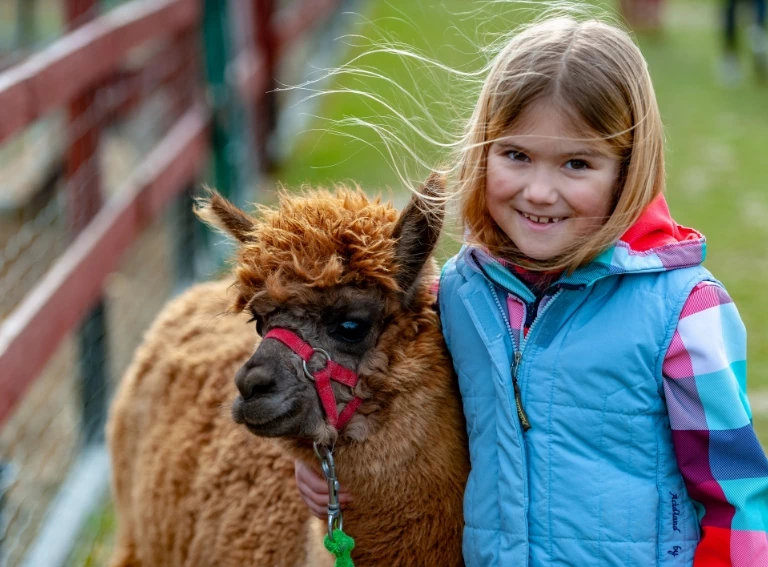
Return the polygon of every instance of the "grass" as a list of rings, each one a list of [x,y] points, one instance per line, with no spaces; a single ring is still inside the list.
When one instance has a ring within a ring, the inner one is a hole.
[[[111,502],[107,502],[104,506],[97,510],[88,518],[80,536],[66,563],[67,567],[96,567],[108,564],[112,547],[116,526],[116,520]]]
[[[762,285],[768,278],[768,256],[764,252],[768,238],[768,193],[764,165],[768,148],[768,85],[756,85],[749,73],[749,59],[744,51],[745,82],[729,89],[720,84],[717,73],[721,41],[718,25],[718,3],[714,0],[669,1],[665,29],[659,34],[637,37],[649,65],[666,129],[668,178],[667,198],[677,222],[697,228],[708,237],[708,258],[705,265],[724,283],[737,304],[749,333],[749,392],[768,389],[768,297]],[[405,193],[392,165],[405,170],[406,178],[417,181],[426,175],[427,168],[418,166],[400,147],[390,156],[379,136],[366,127],[344,127],[344,136],[332,133],[342,120],[353,117],[383,122],[394,132],[405,137],[409,146],[429,164],[445,163],[446,152],[438,152],[409,132],[404,120],[393,118],[391,112],[356,93],[323,95],[313,113],[318,116],[297,141],[295,150],[275,177],[291,187],[302,183],[325,184],[351,179],[371,191],[391,192],[397,201]],[[395,0],[370,4],[366,26],[359,33],[403,43],[456,69],[478,69],[477,46],[486,44],[491,35],[510,27],[522,12],[502,6],[497,15],[478,24],[478,19],[458,17],[471,3],[455,1],[428,4]],[[444,128],[457,134],[474,98],[475,86],[418,65],[403,65],[393,54],[373,54],[360,59],[355,65],[377,71],[422,98],[432,118]],[[424,120],[424,113],[382,81],[342,75],[325,88],[331,91],[347,88],[374,93],[401,108],[424,129],[436,133]],[[768,416],[754,416],[763,444],[768,445]],[[359,45],[350,47],[346,59],[360,55],[366,49]],[[449,242],[443,249],[443,255],[451,254],[456,245]]]
[[[702,230],[708,239],[708,258],[705,264],[726,286],[738,307],[748,331],[749,392],[768,389],[768,297],[762,292],[768,273],[768,257],[765,252],[768,235],[768,191],[764,166],[768,148],[768,113],[766,109],[768,85],[757,85],[748,74],[742,86],[728,89],[717,82],[715,73],[720,37],[715,27],[674,29],[660,40],[641,38],[641,47],[649,62],[668,136],[668,201],[677,221]],[[764,447],[768,445],[768,415],[756,414],[755,425]],[[696,10],[706,9],[707,5],[676,3],[677,12],[684,16],[687,11],[694,20]],[[745,71],[750,62],[744,57]]]

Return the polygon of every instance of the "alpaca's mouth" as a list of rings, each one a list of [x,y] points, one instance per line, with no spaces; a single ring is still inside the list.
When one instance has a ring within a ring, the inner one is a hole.
[[[265,411],[255,411],[248,407],[248,403],[239,396],[232,404],[232,419],[237,423],[245,426],[254,435],[266,437],[280,436],[290,434],[300,425],[298,418],[302,412],[301,404],[294,401],[290,405],[287,410],[274,415],[265,415]]]

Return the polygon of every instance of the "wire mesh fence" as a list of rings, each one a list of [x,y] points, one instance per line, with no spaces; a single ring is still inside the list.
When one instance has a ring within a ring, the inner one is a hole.
[[[250,50],[270,45],[260,34],[275,32],[257,21],[264,11],[293,10],[294,16],[274,19],[297,27],[280,37],[297,37],[309,32],[307,13],[300,1],[213,2],[206,0],[21,0],[0,5],[0,74],[0,97],[7,96],[14,71],[31,61],[35,73],[48,64],[51,90],[72,78],[37,56],[41,51],[58,58],[55,48],[67,32],[91,25],[98,35],[111,25],[119,30],[101,52],[88,48],[82,35],[73,52],[87,73],[113,56],[123,41],[137,43],[90,83],[70,90],[72,96],[19,125],[0,125],[0,360],[6,361],[8,343],[24,335],[26,347],[10,366],[0,363],[0,393],[13,395],[0,401],[0,566],[106,565],[114,530],[114,520],[108,497],[108,462],[104,445],[104,426],[109,399],[147,328],[168,298],[200,275],[211,276],[225,253],[192,217],[193,193],[202,180],[211,182],[237,202],[253,199],[254,178],[267,153],[255,149],[266,141],[260,124],[263,92],[243,93],[232,64]],[[210,163],[188,165],[200,152],[192,142],[175,146],[173,140],[188,135],[201,100],[210,108]],[[154,13],[177,27],[166,29],[144,15]],[[271,84],[254,66],[250,79],[263,86]],[[20,321],[39,326],[39,342],[35,328],[16,329]],[[115,10],[124,10],[118,18],[100,21]],[[93,230],[111,221],[110,230]],[[196,21],[182,25],[194,12]]]
[[[105,203],[117,201],[131,191],[130,175],[176,124],[201,90],[199,32],[193,29],[181,34],[153,39],[130,50],[120,64],[95,86],[68,106],[50,112],[0,145],[0,302],[0,320],[7,319],[44,277],[57,267],[62,256]],[[0,429],[0,565],[44,565],[46,554],[39,551],[41,536],[54,521],[60,531],[68,531],[61,521],[69,501],[96,498],[101,509],[106,490],[104,450],[89,456],[88,447],[101,446],[107,401],[148,324],[179,283],[172,251],[189,233],[181,237],[179,211],[192,208],[190,194],[186,190],[172,207],[141,233],[106,280],[101,297],[62,342]],[[91,519],[79,545],[69,564],[93,564],[90,550],[112,532],[97,529]],[[97,15],[93,6],[79,16],[73,27]],[[56,326],[56,309],[45,315]]]
[[[95,196],[84,194],[97,186],[96,200],[102,202],[121,197],[125,180],[181,115],[195,85],[196,50],[191,37],[144,46],[129,55],[128,63],[101,88],[85,112],[69,123],[63,111],[44,118],[2,148],[0,155],[0,186],[19,188],[13,202],[7,203],[0,244],[0,317],[7,317],[72,242],[76,228],[85,225],[93,213],[78,205]],[[105,283],[103,298],[81,324],[79,332],[70,333],[0,432],[0,460],[3,464],[1,547],[4,565],[21,565],[43,526],[53,502],[85,445],[101,438],[108,394],[128,363],[142,333],[176,285],[171,249],[175,246],[177,218],[165,214],[140,236]],[[87,132],[99,137],[98,151],[67,173],[64,138],[78,138]],[[41,161],[48,165],[49,172],[40,176]],[[176,208],[192,206],[188,195],[185,201]]]

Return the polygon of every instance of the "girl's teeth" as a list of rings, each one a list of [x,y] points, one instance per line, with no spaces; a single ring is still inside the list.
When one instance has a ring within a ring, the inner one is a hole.
[[[553,217],[541,217],[524,213],[522,213],[524,217],[534,222],[542,224],[555,223],[560,222],[563,218]]]

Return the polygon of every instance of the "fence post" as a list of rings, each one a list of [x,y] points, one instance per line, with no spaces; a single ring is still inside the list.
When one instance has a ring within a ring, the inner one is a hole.
[[[277,85],[276,80],[277,58],[277,40],[274,26],[275,0],[252,0],[252,24],[254,48],[261,57],[263,63],[264,75],[266,79],[264,92],[259,92],[255,104],[253,129],[261,170],[267,172],[274,170],[274,151],[270,144],[270,139],[276,126],[277,108],[277,98],[274,89]]]
[[[16,5],[17,20],[15,42],[15,48],[26,49],[33,45],[36,39],[36,18],[35,16],[36,0],[17,0]]]
[[[67,178],[68,182],[67,209],[71,231],[75,234],[82,230],[96,214],[101,206],[101,188],[98,158],[99,130],[92,115],[96,89],[88,89],[69,104],[68,118]],[[84,318],[78,333],[80,354],[82,425],[83,440],[87,444],[100,441],[103,437],[103,428],[106,420],[107,400],[107,328],[104,298]],[[68,32],[93,17],[98,0],[65,0],[65,12]]]
[[[232,35],[229,14],[229,2],[222,0],[204,0],[203,25],[204,60],[205,76],[207,84],[209,104],[211,108],[211,129],[212,183],[216,190],[239,206],[243,206],[246,200],[244,186],[244,163],[248,156],[242,153],[246,139],[243,133],[245,125],[242,110],[238,98],[234,95],[228,71],[233,49],[230,40]],[[221,267],[231,254],[232,249],[228,241],[223,245],[211,246],[211,242],[218,242],[218,236],[207,229],[203,229],[203,240],[209,253],[209,259],[215,268]]]
[[[231,200],[238,201],[239,190],[233,157],[231,149],[233,126],[232,105],[235,101],[227,81],[227,69],[230,52],[228,40],[229,34],[228,3],[221,0],[204,0],[203,28],[205,59],[205,72],[208,85],[209,102],[212,108],[212,126],[211,131],[212,141],[213,175],[216,188],[220,193]]]

